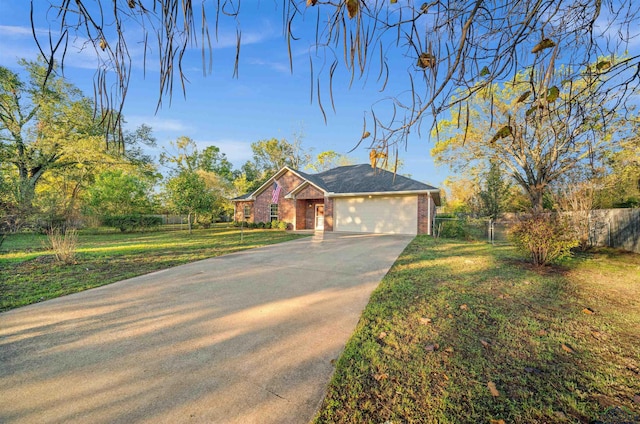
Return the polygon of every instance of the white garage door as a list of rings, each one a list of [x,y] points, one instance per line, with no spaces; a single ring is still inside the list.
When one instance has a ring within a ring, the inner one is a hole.
[[[370,197],[334,198],[335,220],[335,231],[377,233],[406,234],[417,234],[417,196],[401,196],[399,197]]]

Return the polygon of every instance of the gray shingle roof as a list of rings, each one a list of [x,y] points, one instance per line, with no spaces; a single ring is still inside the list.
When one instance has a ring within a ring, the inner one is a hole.
[[[230,200],[233,201],[239,201],[247,199],[251,197],[252,193],[250,192],[234,198]]]
[[[336,168],[313,175],[314,180],[321,181],[326,191],[336,193],[363,193],[437,190],[437,188],[386,170],[373,168],[368,164],[361,164],[357,165],[345,166]]]
[[[295,170],[296,173],[319,188],[326,192],[337,194],[360,193],[377,193],[439,190],[434,187],[392,172],[377,168],[375,169],[368,164],[360,164],[358,165],[343,166],[315,174],[309,174]],[[231,200],[236,201],[250,198],[255,192],[237,197]]]

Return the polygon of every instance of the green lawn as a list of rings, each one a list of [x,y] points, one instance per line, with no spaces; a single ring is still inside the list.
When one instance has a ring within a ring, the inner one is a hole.
[[[372,296],[355,332],[338,361],[336,370],[316,423],[605,423],[640,422],[640,255],[609,251],[587,253],[569,260],[562,266],[534,269],[519,259],[511,247],[440,240],[418,236],[407,248]]]
[[[47,237],[36,234],[25,234],[9,235],[0,248],[0,311],[6,310],[80,291],[158,270],[194,261],[242,250],[294,239],[302,236],[275,230],[244,230],[244,240],[240,241],[240,231],[236,228],[217,228],[205,230],[196,230],[190,235],[185,231],[156,231],[144,233],[80,233],[76,264],[70,265],[57,263],[46,245]]]

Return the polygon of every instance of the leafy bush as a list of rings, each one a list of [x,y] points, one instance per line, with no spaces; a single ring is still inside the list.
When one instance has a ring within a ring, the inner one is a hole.
[[[273,228],[272,227],[272,222],[270,221],[264,223],[264,228],[269,229]]]
[[[276,220],[271,222],[271,227],[272,229],[285,230],[288,228],[288,222]]]
[[[444,238],[466,239],[468,234],[464,221],[460,220],[444,220],[437,223],[438,236]]]
[[[566,219],[555,215],[541,214],[537,214],[523,219],[513,226],[510,232],[511,238],[519,251],[531,259],[532,263],[537,266],[542,266],[549,263],[559,261],[571,255],[571,249],[579,245],[575,232],[574,232]]]
[[[148,228],[160,226],[162,223],[162,218],[157,216],[127,215],[117,215],[115,216],[109,216],[102,218],[103,225],[114,228],[118,228],[121,232],[130,231],[141,228]]]
[[[74,229],[68,229],[64,232],[58,229],[52,229],[46,234],[51,248],[54,252],[56,258],[59,262],[63,262],[66,264],[71,264],[75,263],[75,258],[77,247],[77,231]]]

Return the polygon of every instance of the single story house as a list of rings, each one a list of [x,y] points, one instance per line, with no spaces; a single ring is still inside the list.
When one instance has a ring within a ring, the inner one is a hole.
[[[440,203],[440,189],[379,168],[372,168],[368,163],[349,166],[343,166],[315,174],[308,174],[285,166],[254,192],[232,199],[234,203],[234,220],[239,221],[254,222],[283,221],[291,223],[294,230],[305,230],[401,234],[432,234],[436,208]]]

